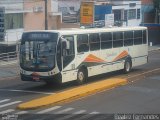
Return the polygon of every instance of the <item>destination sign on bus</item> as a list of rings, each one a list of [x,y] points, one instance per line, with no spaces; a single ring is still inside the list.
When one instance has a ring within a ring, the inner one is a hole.
[[[50,37],[51,36],[47,33],[37,33],[39,34],[35,33],[31,33],[29,37],[32,39],[49,39]]]

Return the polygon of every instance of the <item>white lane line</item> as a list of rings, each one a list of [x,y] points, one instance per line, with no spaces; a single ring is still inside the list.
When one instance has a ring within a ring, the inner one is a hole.
[[[0,103],[6,102],[10,100],[11,99],[3,99],[5,100],[1,100]]]
[[[83,120],[88,119],[100,113],[98,112],[94,112],[81,116],[75,120]]]
[[[13,101],[15,102],[11,102],[6,104],[0,105],[0,108],[6,107],[12,105],[22,102],[23,101]]]
[[[35,114],[43,114],[57,109],[61,108],[61,106],[54,106],[54,107],[40,111]]]
[[[99,114],[99,112],[90,112],[92,113],[88,113],[91,114]]]
[[[79,114],[85,113],[87,111],[85,110],[81,110],[79,111],[78,111],[72,114],[62,117],[58,119],[55,120],[64,120],[69,119]]]
[[[87,111],[85,110],[82,110],[78,111],[72,114],[78,115],[76,114],[81,114]]]
[[[7,109],[9,110],[2,111],[1,110],[0,115],[8,113],[15,111],[14,109]]]
[[[29,93],[42,94],[48,94],[46,95],[56,94],[54,93],[48,92],[44,92],[34,91],[20,90],[15,90],[17,89],[13,90],[15,89],[0,89],[0,91],[5,91],[14,92],[18,92]]]
[[[66,108],[66,109],[59,111],[53,114],[62,114],[69,111],[73,110],[75,108]]]
[[[21,111],[14,114],[20,115],[30,113],[27,111]]]

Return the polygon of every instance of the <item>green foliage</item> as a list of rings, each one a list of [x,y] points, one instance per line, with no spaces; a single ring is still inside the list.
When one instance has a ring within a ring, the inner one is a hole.
[[[160,9],[160,0],[153,0],[154,8],[156,9]]]

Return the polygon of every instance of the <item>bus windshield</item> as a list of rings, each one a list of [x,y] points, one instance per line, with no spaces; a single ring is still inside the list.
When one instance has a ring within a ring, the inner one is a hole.
[[[23,69],[33,71],[39,71],[39,72],[52,70],[54,68],[55,64],[55,57],[56,51],[57,39],[58,39],[56,34],[54,35],[55,34],[50,35],[49,33],[40,33],[42,34],[36,33],[31,33],[31,36],[30,34],[27,36],[24,35],[22,38],[21,44],[20,57],[20,64]],[[24,40],[23,38],[24,36]]]

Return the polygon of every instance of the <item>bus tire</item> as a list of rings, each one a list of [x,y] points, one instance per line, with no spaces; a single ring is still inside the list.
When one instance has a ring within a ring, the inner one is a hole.
[[[124,73],[129,73],[131,71],[132,65],[131,60],[127,59],[124,64]]]
[[[78,70],[77,77],[77,82],[78,84],[82,84],[86,81],[87,77],[87,70],[83,68],[82,70],[82,68]]]

